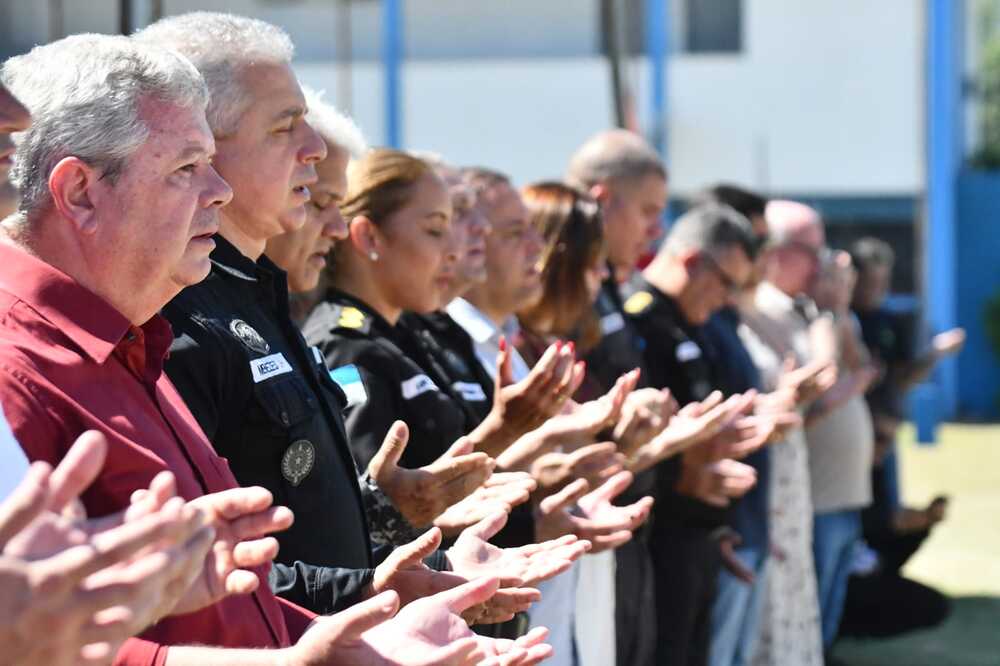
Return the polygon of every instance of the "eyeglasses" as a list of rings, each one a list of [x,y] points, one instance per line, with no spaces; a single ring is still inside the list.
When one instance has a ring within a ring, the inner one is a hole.
[[[742,284],[738,282],[728,275],[721,267],[713,256],[707,253],[702,253],[701,257],[705,262],[708,267],[715,275],[727,292],[734,295],[739,293],[742,289]]]

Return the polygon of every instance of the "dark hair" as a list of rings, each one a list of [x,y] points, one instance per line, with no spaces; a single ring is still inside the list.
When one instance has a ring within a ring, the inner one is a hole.
[[[756,216],[764,217],[767,199],[756,193],[728,183],[720,183],[698,194],[692,201],[692,207],[712,202],[716,202],[730,206],[749,220]]]
[[[601,259],[604,249],[603,223],[597,202],[585,193],[559,182],[547,181],[526,186],[521,193],[530,215],[530,221],[543,235],[545,246],[542,257],[544,267],[542,274],[543,293],[539,301],[518,315],[522,325],[533,332],[575,338],[582,352],[592,348],[600,340],[600,329],[584,279],[585,271]]]
[[[739,246],[752,262],[756,257],[759,247],[750,223],[743,215],[727,205],[715,202],[711,202],[693,208],[678,219],[671,228],[660,251],[674,253],[688,249],[703,251],[723,250],[733,246]]]
[[[863,272],[877,266],[892,266],[895,261],[895,254],[891,246],[886,242],[874,237],[863,237],[853,244],[850,250],[853,263],[859,272]]]

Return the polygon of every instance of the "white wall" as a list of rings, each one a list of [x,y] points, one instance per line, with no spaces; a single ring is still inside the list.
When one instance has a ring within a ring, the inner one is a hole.
[[[888,194],[913,195],[923,191],[923,1],[909,0],[744,0],[744,51],[731,56],[673,54],[669,67],[670,141],[669,159],[675,192],[683,194],[722,178],[773,192],[842,195]],[[503,45],[534,44],[550,30],[555,51],[573,51],[592,41],[596,2],[589,0],[500,0],[488,11],[473,11],[470,5],[488,0],[406,0],[408,47],[423,55],[404,66],[404,140],[409,147],[433,150],[460,164],[485,164],[506,170],[522,181],[560,175],[569,154],[586,136],[612,123],[607,65],[598,57],[435,60],[433,55],[451,53],[464,44],[470,53],[504,51]],[[305,80],[333,92],[338,88],[332,50],[336,21],[331,2],[311,0],[288,4],[259,0],[164,0],[167,14],[199,7],[245,12],[286,26],[299,45],[299,70]],[[381,69],[375,62],[354,63],[351,110],[374,143],[383,142]],[[46,38],[47,4],[33,0],[7,0],[0,7],[0,37],[25,48]],[[65,0],[67,30],[115,30],[117,18],[110,0]],[[369,1],[353,11],[356,49],[378,40],[379,4]],[[648,127],[648,75],[644,61],[631,67],[643,126]]]

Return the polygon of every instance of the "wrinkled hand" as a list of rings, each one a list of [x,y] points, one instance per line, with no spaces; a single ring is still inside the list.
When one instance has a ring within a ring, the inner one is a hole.
[[[939,357],[949,356],[960,351],[964,345],[966,338],[965,330],[961,328],[955,328],[936,335],[932,340],[932,348]]]
[[[204,513],[208,523],[215,530],[215,538],[194,583],[172,612],[177,615],[192,612],[215,603],[229,595],[250,593],[256,590],[261,582],[258,574],[251,569],[268,564],[278,553],[277,539],[266,535],[287,529],[293,522],[293,513],[285,506],[272,507],[273,498],[269,491],[261,487],[231,488],[192,500],[189,504]]]
[[[604,442],[586,446],[569,453],[551,452],[540,457],[532,464],[531,475],[538,483],[536,498],[543,497],[559,490],[576,479],[583,479],[595,487],[624,469],[625,459],[613,442]]]
[[[649,388],[635,390],[627,395],[619,420],[614,429],[613,437],[620,451],[627,457],[631,457],[641,445],[648,443],[666,427],[670,420],[680,409],[667,388],[660,390]]]
[[[468,527],[499,511],[509,513],[515,507],[528,500],[531,494],[537,487],[537,483],[528,473],[518,472],[501,473],[495,472],[487,479],[486,483],[464,499],[449,508],[433,522],[445,536],[455,536]]]
[[[537,663],[551,655],[551,648],[543,643],[546,631],[534,631],[516,641],[506,641],[474,635],[460,616],[463,612],[489,598],[496,590],[498,583],[495,579],[480,579],[415,602],[395,615],[399,602],[394,593],[388,592],[330,617],[318,618],[295,647],[285,650],[285,666],[429,666],[511,666]]]
[[[572,536],[516,548],[500,548],[487,542],[506,524],[507,514],[497,513],[465,531],[447,552],[447,557],[453,571],[470,579],[483,576],[497,577],[505,585],[519,585],[532,588],[539,583],[567,570],[575,560],[590,549],[590,543]]]
[[[633,475],[629,472],[621,472],[590,493],[588,483],[581,479],[569,485],[562,491],[543,500],[536,509],[536,539],[554,539],[570,534],[591,542],[593,552],[616,548],[630,540],[634,531],[648,519],[653,503],[652,497],[645,497],[630,505],[622,507],[612,505],[612,500],[619,495],[632,483]]]
[[[464,438],[458,440],[445,454],[429,465],[416,469],[401,468],[398,463],[408,443],[408,428],[404,422],[396,420],[387,434],[382,446],[370,463],[368,469],[369,474],[411,525],[420,528],[429,526],[450,507],[465,498],[482,485],[492,473],[496,463],[484,453],[471,453],[472,444]]]
[[[165,472],[153,480],[147,498],[119,514],[92,520],[81,518],[78,497],[93,481],[103,467],[108,442],[99,432],[89,431],[80,436],[54,472],[46,463],[34,463],[19,487],[0,507],[0,636],[6,664],[109,664],[119,644],[166,614],[190,583],[189,570],[196,567],[204,557],[213,537],[212,529],[203,524],[204,517],[175,497],[173,476]]]
[[[720,508],[728,506],[732,498],[741,497],[756,484],[756,472],[753,467],[731,460],[726,459],[699,466],[685,465],[676,488],[683,494],[694,497],[706,503]]]

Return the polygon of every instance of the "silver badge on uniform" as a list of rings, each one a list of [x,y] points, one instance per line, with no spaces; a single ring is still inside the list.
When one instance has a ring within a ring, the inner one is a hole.
[[[298,486],[308,475],[314,466],[315,458],[315,448],[311,442],[303,439],[292,443],[283,455],[281,467],[284,478],[294,486]]]
[[[232,333],[242,342],[253,351],[263,354],[269,353],[270,349],[269,345],[256,330],[244,321],[239,319],[235,319],[230,322],[229,327]]]

